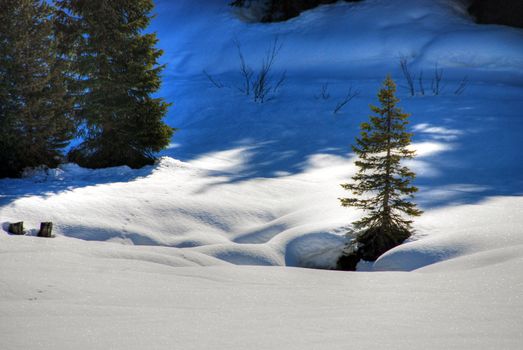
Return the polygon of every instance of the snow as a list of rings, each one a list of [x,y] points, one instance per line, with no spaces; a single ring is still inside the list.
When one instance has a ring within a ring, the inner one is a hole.
[[[199,349],[206,348],[229,349],[304,349],[336,349],[357,348],[418,349],[421,345],[428,348],[518,349],[521,344],[521,312],[523,307],[521,274],[513,273],[523,261],[521,255],[507,262],[466,269],[445,268],[409,273],[394,272],[354,273],[271,267],[251,267],[217,266],[203,268],[193,267],[172,267],[158,261],[128,256],[102,256],[95,254],[98,249],[105,251],[115,244],[90,242],[84,243],[61,239],[46,240],[29,237],[1,237],[2,260],[3,271],[0,304],[1,345],[3,349],[60,349],[81,348],[142,349],[148,347],[159,349]],[[137,247],[124,247],[128,252],[142,250]],[[166,250],[156,255],[168,254]]]
[[[396,270],[407,271],[414,270],[439,261],[477,254],[478,258],[483,253],[490,251],[496,251],[498,255],[505,251],[510,257],[515,249],[523,255],[523,234],[521,234],[521,225],[519,218],[523,209],[523,204],[518,197],[506,198],[494,197],[477,204],[456,206],[449,211],[449,208],[434,210],[429,222],[426,218],[421,218],[417,223],[421,231],[430,232],[427,236],[390,251],[381,256],[375,263],[373,267],[377,270]],[[504,218],[493,225],[491,220],[496,217]],[[437,222],[437,227],[433,224]]]
[[[98,348],[123,349],[203,349],[273,349],[420,348],[518,348],[522,347],[523,283],[523,154],[520,147],[523,128],[523,30],[500,26],[473,24],[459,0],[372,0],[321,6],[287,22],[275,24],[247,24],[235,16],[224,0],[207,1],[202,7],[189,0],[157,1],[157,15],[151,29],[158,32],[167,68],[161,94],[174,104],[166,121],[180,129],[155,165],[136,170],[125,167],[91,170],[68,163],[55,170],[27,173],[25,179],[0,179],[0,222],[5,232],[8,222],[24,221],[28,236],[11,236],[0,230],[0,349],[87,349]],[[416,185],[421,189],[416,199],[425,213],[414,221],[415,235],[406,243],[384,254],[374,263],[359,263],[360,272],[352,273],[298,268],[332,268],[342,250],[348,225],[362,214],[340,206],[337,198],[349,195],[338,184],[349,181],[355,169],[349,146],[369,113],[368,103],[376,103],[376,92],[387,72],[398,82],[402,108],[410,114],[417,158],[407,164],[417,173]],[[236,89],[241,84],[235,39],[240,42],[247,62],[256,69],[276,36],[284,43],[274,65],[276,76],[285,70],[288,78],[272,100],[259,105]],[[423,72],[425,93],[410,97],[397,60],[407,57],[413,74]],[[34,237],[41,221],[53,221],[56,239]],[[442,91],[437,97],[431,93],[434,65],[443,70]],[[361,93],[335,115],[334,108],[351,87]],[[219,90],[201,73],[204,69],[225,85]],[[461,96],[454,93],[465,75],[470,82]],[[322,84],[327,84],[329,99],[318,98]]]

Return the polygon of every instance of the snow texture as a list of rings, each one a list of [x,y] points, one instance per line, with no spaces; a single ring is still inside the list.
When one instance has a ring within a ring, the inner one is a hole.
[[[0,314],[0,349],[100,349],[247,349],[330,349],[365,348],[410,349],[428,348],[520,349],[523,345],[523,214],[523,154],[520,149],[523,124],[523,30],[501,26],[474,24],[459,0],[370,0],[321,6],[284,23],[256,24],[241,21],[224,0],[209,0],[198,6],[190,0],[157,1],[157,15],[150,30],[157,31],[167,67],[161,95],[174,102],[167,121],[179,130],[156,164],[136,171],[126,167],[92,170],[68,164],[54,170],[29,172],[25,178],[0,180]],[[407,164],[417,173],[418,203],[425,212],[414,224],[416,233],[408,242],[384,254],[374,263],[361,263],[359,269],[373,272],[347,273],[294,268],[333,268],[344,244],[348,225],[363,213],[340,207],[337,198],[349,195],[338,185],[349,180],[355,169],[350,147],[383,79],[388,72],[398,82],[402,108],[409,113],[418,157]],[[263,105],[242,93],[236,40],[248,63],[256,70],[275,37],[283,44],[274,64],[274,78],[287,71],[284,85]],[[416,96],[410,96],[399,65],[399,58],[407,58],[412,73],[421,78],[424,96],[416,77]],[[53,221],[56,239],[34,237],[41,221]],[[28,229],[27,236],[9,236],[6,231],[8,222],[23,221]],[[443,72],[441,92],[434,96],[431,87],[436,65]],[[337,114],[332,112],[351,88],[361,92]],[[203,69],[224,86],[218,89],[203,73]],[[455,94],[465,76],[468,82],[463,93]],[[328,94],[321,96],[322,85]]]

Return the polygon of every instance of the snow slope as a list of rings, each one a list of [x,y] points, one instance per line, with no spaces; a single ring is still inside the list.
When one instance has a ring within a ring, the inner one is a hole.
[[[41,220],[53,220],[58,235],[90,240],[182,248],[237,264],[332,267],[342,244],[345,227],[361,213],[339,207],[337,198],[346,195],[339,186],[354,173],[349,145],[357,134],[359,124],[369,113],[367,104],[376,102],[375,93],[387,71],[399,82],[403,108],[410,113],[418,158],[410,164],[418,175],[417,184],[421,189],[417,200],[427,213],[415,223],[420,241],[405,247],[423,246],[440,237],[439,231],[453,237],[440,247],[443,251],[411,266],[399,261],[394,269],[411,269],[449,257],[482,250],[500,243],[468,244],[470,233],[487,241],[499,236],[511,235],[506,245],[517,244],[522,220],[517,215],[522,189],[523,156],[519,150],[523,103],[523,32],[516,28],[474,25],[458,1],[402,1],[391,5],[388,1],[368,0],[361,3],[338,3],[309,11],[283,24],[248,24],[237,19],[225,1],[210,1],[198,8],[191,1],[159,2],[153,29],[158,31],[168,66],[163,94],[175,102],[168,119],[171,124],[180,128],[165,156],[154,166],[134,171],[124,167],[91,171],[70,164],[48,174],[39,173],[22,180],[3,180],[0,213],[3,222],[22,220],[35,229]],[[236,88],[241,85],[235,41],[240,42],[247,62],[256,68],[276,35],[283,44],[275,63],[275,71],[287,70],[288,77],[281,89],[266,104],[255,103]],[[413,75],[423,71],[425,95],[409,96],[398,63],[398,56],[408,57]],[[442,90],[437,97],[431,93],[431,81],[435,62],[443,73]],[[337,114],[332,111],[350,87],[361,93]],[[218,89],[202,73],[203,68],[226,86]],[[464,75],[470,81],[462,95],[454,93]],[[468,248],[457,251],[450,241],[459,240]],[[319,97],[321,85],[326,83],[328,99]],[[484,219],[477,234],[473,224],[478,217]],[[511,225],[512,230],[503,230],[501,224]],[[498,210],[489,210],[492,202]]]
[[[167,66],[162,94],[174,103],[167,122],[180,129],[156,165],[137,170],[124,167],[96,170],[82,169],[71,163],[53,171],[37,172],[19,180],[0,179],[0,221],[5,232],[7,222],[24,220],[32,237],[41,221],[54,221],[57,238],[16,237],[0,232],[0,349],[68,349],[73,341],[81,348],[141,349],[145,347],[197,349],[206,348],[347,348],[350,340],[355,348],[449,348],[519,348],[523,344],[521,291],[523,286],[523,154],[520,149],[523,118],[523,30],[499,26],[473,24],[459,0],[377,0],[321,6],[287,22],[275,24],[247,24],[236,18],[224,0],[207,1],[199,7],[189,0],[157,1],[157,15],[152,30],[157,30]],[[402,107],[409,113],[418,157],[409,164],[417,173],[418,201],[425,214],[415,221],[416,235],[408,242],[384,254],[375,264],[359,264],[362,270],[413,272],[346,273],[274,267],[279,266],[332,268],[342,248],[347,227],[362,213],[340,207],[337,198],[347,195],[338,184],[348,181],[355,170],[349,146],[358,132],[358,124],[366,119],[380,83],[389,72],[398,83]],[[240,43],[247,62],[256,69],[276,36],[283,43],[274,65],[275,79],[285,70],[288,78],[271,100],[259,105],[238,90],[241,80],[235,40]],[[410,96],[398,63],[400,56],[408,59],[413,75],[423,73],[424,96],[416,79],[417,96]],[[436,65],[444,71],[439,95],[432,94],[431,83]],[[351,88],[360,94],[335,115],[333,110]],[[203,75],[204,69],[225,87],[217,88]],[[465,76],[469,82],[463,94],[455,94]],[[320,97],[323,84],[329,97]],[[31,328],[31,337],[23,336]]]

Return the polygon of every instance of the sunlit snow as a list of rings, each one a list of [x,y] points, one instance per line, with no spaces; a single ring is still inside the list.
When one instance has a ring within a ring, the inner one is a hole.
[[[503,26],[474,24],[460,0],[371,0],[320,6],[286,22],[274,24],[245,23],[238,18],[224,0],[197,2],[186,0],[158,0],[152,30],[157,31],[167,67],[161,95],[173,103],[166,122],[179,129],[155,165],[136,170],[125,167],[91,170],[68,164],[49,172],[37,171],[22,179],[0,179],[0,220],[5,232],[8,222],[24,221],[29,235],[18,237],[0,231],[0,349],[348,349],[352,348],[413,349],[520,349],[523,345],[523,154],[521,147],[523,128],[523,30]],[[413,146],[418,156],[407,164],[417,173],[417,201],[425,213],[414,221],[415,235],[406,243],[384,254],[374,263],[360,263],[359,273],[306,269],[333,268],[345,242],[345,231],[363,213],[340,206],[337,198],[349,195],[338,184],[349,181],[355,170],[350,146],[376,100],[376,92],[387,73],[397,81],[400,105],[410,116]],[[274,66],[276,76],[286,70],[287,78],[274,98],[260,105],[242,93],[236,42],[240,42],[246,60],[255,70],[276,36],[283,44]],[[410,96],[398,62],[407,57],[413,75],[425,77],[416,83],[416,96]],[[53,221],[56,239],[34,237],[41,221]],[[361,92],[338,113],[333,110],[350,88]],[[441,92],[435,96],[431,87],[435,66],[443,71]],[[217,89],[203,73],[204,69],[225,86]],[[455,93],[465,76],[469,81],[463,93]],[[326,83],[329,98],[318,97]]]

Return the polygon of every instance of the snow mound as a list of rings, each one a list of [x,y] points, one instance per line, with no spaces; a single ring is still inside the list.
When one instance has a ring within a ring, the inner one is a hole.
[[[476,25],[465,11],[466,0],[370,0],[321,6],[284,23],[250,24],[239,20],[228,5],[231,0],[158,1],[152,31],[157,31],[166,67],[161,95],[174,102],[166,121],[179,130],[156,164],[137,170],[122,167],[94,170],[67,164],[55,170],[27,173],[26,179],[0,179],[0,349],[86,349],[319,349],[375,348],[390,349],[519,349],[523,343],[523,297],[523,153],[520,148],[523,122],[523,30],[493,25]],[[338,198],[351,195],[338,185],[349,181],[356,170],[350,148],[386,74],[391,74],[397,83],[400,105],[410,116],[416,159],[408,164],[416,173],[417,201],[425,213],[414,221],[415,237],[385,254],[374,263],[359,264],[360,273],[275,267],[333,268],[345,242],[346,227],[363,214],[352,208],[341,208]],[[262,105],[238,90],[241,83],[236,38],[250,67],[257,70],[275,36],[284,44],[274,63],[275,75],[287,71],[285,84]],[[416,82],[416,94],[411,97],[397,60],[406,57]],[[56,239],[34,238],[41,221],[53,221]],[[8,223],[24,220],[28,236],[12,236],[5,232]],[[431,90],[435,64],[444,71],[438,95]],[[360,93],[336,114],[334,110],[351,89]],[[203,73],[203,69],[224,85],[217,89]],[[464,76],[468,82],[461,93],[456,93]]]
[[[514,249],[523,245],[523,227],[518,219],[523,209],[522,202],[517,196],[512,198],[496,198],[490,199],[479,205],[470,205],[443,209],[432,214],[431,221],[438,222],[438,228],[432,232],[428,230],[426,235],[418,240],[406,243],[391,250],[381,256],[373,265],[374,270],[386,270],[411,271],[448,260],[473,255],[472,261],[481,260],[473,264],[480,265],[487,262],[495,263],[494,257],[499,257],[500,262],[514,258]],[[421,226],[429,220],[425,219],[418,223]],[[472,266],[468,260],[465,266]],[[446,264],[452,268],[456,265]],[[492,221],[497,218],[494,225]]]
[[[248,24],[235,17],[228,0],[212,1],[196,7],[193,0],[159,1],[152,30],[157,30],[167,66],[161,95],[175,102],[166,120],[179,130],[156,164],[135,171],[127,167],[93,170],[67,164],[55,170],[38,170],[19,180],[0,179],[0,218],[4,231],[8,222],[23,221],[33,236],[42,221],[52,221],[60,242],[84,240],[85,245],[102,241],[110,254],[162,262],[170,266],[215,263],[333,268],[344,243],[345,227],[362,214],[355,210],[340,207],[338,198],[350,195],[338,185],[349,181],[355,169],[349,146],[369,113],[368,103],[376,103],[376,92],[385,75],[390,73],[397,82],[400,105],[409,113],[418,157],[408,164],[417,172],[418,202],[426,213],[415,222],[416,239],[386,253],[370,269],[383,270],[413,270],[446,260],[519,244],[523,220],[514,208],[522,208],[523,183],[516,175],[523,173],[523,156],[519,148],[522,129],[523,41],[522,30],[499,26],[479,26],[467,15],[463,1],[437,0],[365,1],[353,3],[340,2],[316,8],[286,22],[271,24]],[[260,105],[238,90],[241,80],[236,42],[240,42],[245,60],[256,70],[276,36],[283,45],[274,63],[275,75],[287,70],[287,79],[273,98]],[[410,97],[397,60],[406,56],[413,74],[426,77],[416,82],[416,95]],[[436,96],[431,90],[432,72],[436,63],[443,71],[442,91]],[[336,114],[335,108],[351,88],[360,94]],[[169,258],[148,255],[149,248],[173,250]],[[205,70],[224,85],[217,89],[201,71]],[[455,92],[464,76],[468,82],[462,95]],[[129,245],[148,253],[129,255]]]

